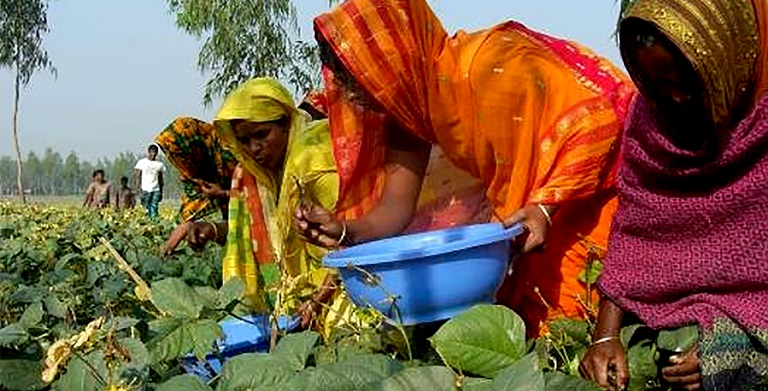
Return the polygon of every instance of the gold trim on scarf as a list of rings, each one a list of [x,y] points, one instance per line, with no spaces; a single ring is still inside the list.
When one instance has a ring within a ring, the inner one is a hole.
[[[730,124],[732,113],[747,99],[755,74],[755,66],[759,53],[760,40],[755,9],[751,0],[636,0],[627,11],[623,11],[624,19],[637,18],[650,23],[655,26],[678,47],[702,79],[705,90],[705,101],[711,112],[711,118],[716,126],[726,126]],[[622,53],[626,64],[626,53]]]

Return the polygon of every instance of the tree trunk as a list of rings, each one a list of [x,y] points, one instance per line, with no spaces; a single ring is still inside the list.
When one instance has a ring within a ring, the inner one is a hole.
[[[19,69],[16,68],[14,104],[13,115],[13,131],[14,143],[17,160],[17,185],[20,199],[23,204],[26,201],[23,183],[23,164],[18,135],[18,114],[20,94],[20,89],[21,77]]]

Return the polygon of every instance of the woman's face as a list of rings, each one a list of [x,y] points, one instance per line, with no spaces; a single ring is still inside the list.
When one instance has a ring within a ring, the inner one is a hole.
[[[712,127],[706,107],[703,84],[691,64],[674,44],[658,31],[646,27],[636,34],[622,35],[622,45],[631,45],[628,50],[629,69],[635,80],[639,81],[642,94],[653,103],[671,129],[674,136],[684,142],[694,139],[701,139]],[[627,38],[631,42],[624,42]]]
[[[246,152],[261,166],[265,167],[274,171],[278,171],[282,166],[286,152],[288,139],[288,130],[284,120],[269,122],[263,122],[233,121],[232,125],[235,136],[237,140],[243,147]]]

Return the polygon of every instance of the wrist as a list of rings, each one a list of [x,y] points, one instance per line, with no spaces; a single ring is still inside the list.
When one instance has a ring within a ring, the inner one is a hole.
[[[344,246],[349,244],[350,240],[350,236],[349,227],[347,223],[343,221],[340,221],[341,227],[341,232],[337,240],[338,247],[339,246]]]
[[[542,203],[535,203],[533,204],[538,211],[544,218],[549,226],[553,225],[554,216],[558,208],[556,205],[550,205]]]
[[[618,335],[610,335],[612,336],[607,336],[599,338],[593,338],[593,340],[591,344],[590,343],[590,348],[605,344],[614,343],[621,343],[621,337]]]

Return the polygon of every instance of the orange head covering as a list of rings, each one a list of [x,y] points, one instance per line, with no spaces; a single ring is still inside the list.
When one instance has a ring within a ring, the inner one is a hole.
[[[330,107],[329,115],[341,181],[340,212],[347,217],[353,217],[374,205],[382,182],[382,167],[386,145],[386,126],[397,126],[439,145],[456,165],[482,180],[499,215],[510,214],[529,201],[556,203],[589,195],[606,183],[604,169],[634,89],[623,74],[606,61],[575,44],[538,34],[512,22],[473,34],[460,33],[450,38],[424,0],[350,0],[314,20],[316,33],[323,49],[332,54],[331,62],[338,65],[323,69]],[[355,92],[343,87],[347,79],[353,79],[375,110],[364,106]]]
[[[323,117],[327,117],[328,113],[327,102],[326,95],[324,90],[311,90],[306,94],[298,108],[306,110],[309,109],[315,112],[310,114],[314,116]]]

